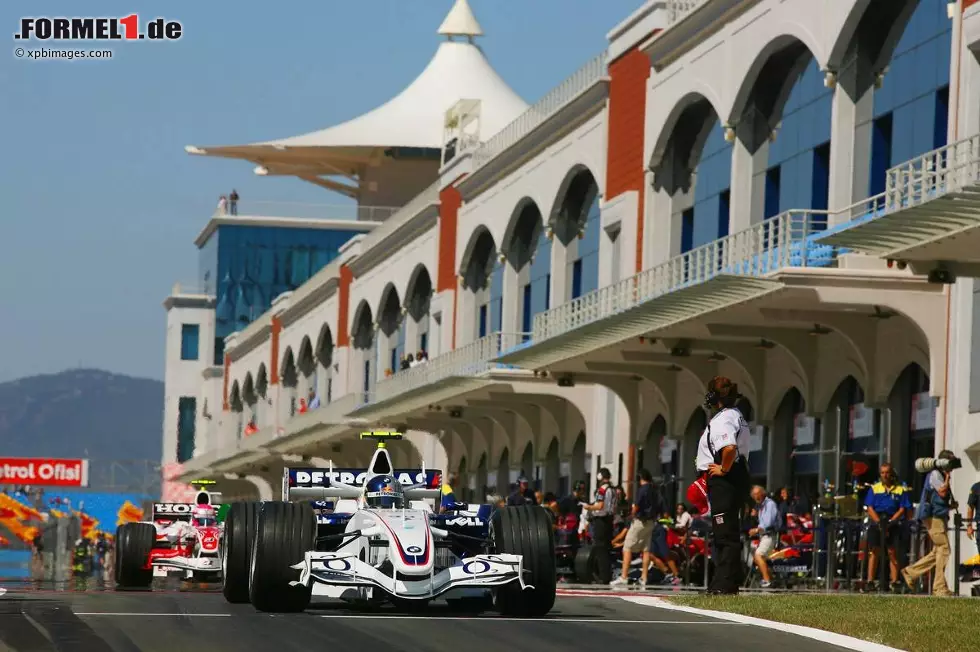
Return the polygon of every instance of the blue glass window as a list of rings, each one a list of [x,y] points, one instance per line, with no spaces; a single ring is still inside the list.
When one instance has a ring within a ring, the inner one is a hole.
[[[871,197],[885,191],[887,171],[891,165],[892,153],[892,137],[893,131],[892,114],[888,113],[874,120],[872,127],[872,147],[870,179],[870,187],[869,192]]]
[[[693,207],[683,211],[681,217],[681,254],[686,253],[691,250],[694,246],[695,211]]]
[[[766,171],[765,186],[765,195],[764,218],[768,219],[779,214],[780,210],[781,166],[776,166]]]
[[[178,401],[177,444],[177,463],[184,463],[193,457],[195,445],[196,411],[196,397],[180,397]]]
[[[522,325],[522,333],[531,333],[532,315],[532,285],[529,283],[524,286],[523,291]],[[529,336],[525,335],[524,340],[525,342]]]
[[[938,149],[943,147],[947,144],[948,138],[949,98],[949,87],[945,86],[936,92],[935,127],[934,131],[933,144],[934,149]]]
[[[572,272],[572,285],[571,298],[576,299],[582,295],[583,285],[582,286],[583,276],[583,272],[582,259],[574,260]]]
[[[216,366],[222,366],[224,363],[224,337],[214,337],[214,353],[213,364]]]
[[[719,205],[718,224],[717,237],[720,239],[729,235],[730,215],[730,190],[725,190],[719,194]]]
[[[479,323],[478,336],[481,338],[487,335],[488,323],[488,316],[489,304],[484,304],[479,307]]]
[[[182,324],[181,329],[181,360],[199,360],[199,331],[200,329],[198,324]]]
[[[729,190],[731,182],[732,144],[724,140],[724,131],[717,121],[711,128],[700,155],[693,195],[694,204],[691,208],[692,212],[688,228],[690,232],[687,248],[684,247],[684,220],[682,216],[682,253],[715,240],[718,236],[721,226],[724,205],[719,196]],[[727,219],[725,228],[727,232]]]
[[[826,142],[813,150],[813,167],[811,208],[818,210],[824,210],[828,208],[830,165],[830,143]],[[818,221],[814,224],[824,225],[824,221]]]

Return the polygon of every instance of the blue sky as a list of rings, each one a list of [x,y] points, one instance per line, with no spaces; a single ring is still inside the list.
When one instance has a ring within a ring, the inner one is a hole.
[[[234,186],[244,198],[344,204],[341,197],[295,179],[255,177],[250,163],[188,156],[185,144],[235,144],[295,135],[341,122],[385,102],[420,73],[440,42],[435,32],[453,0],[328,0],[290,3],[242,2],[155,3],[143,2],[86,2],[82,13],[77,2],[13,1],[0,2],[0,34],[7,32],[8,52],[0,56],[0,137],[4,154],[0,161],[0,306],[0,381],[81,366],[159,379],[163,374],[165,314],[161,304],[175,281],[194,281],[198,262],[193,240],[213,210],[218,196]],[[487,36],[479,42],[501,76],[531,103],[604,48],[607,31],[643,3],[639,0],[470,0]],[[113,60],[77,62],[16,59],[12,35],[22,16],[125,16],[131,13],[182,21],[185,35],[177,42],[110,43]]]

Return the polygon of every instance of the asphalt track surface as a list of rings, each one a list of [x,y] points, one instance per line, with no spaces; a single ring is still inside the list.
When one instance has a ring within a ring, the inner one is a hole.
[[[228,605],[218,591],[88,592],[30,590],[13,588],[0,598],[0,652],[108,652],[201,652],[298,651],[340,649],[422,652],[429,650],[470,652],[495,651],[541,652],[579,650],[730,651],[789,650],[793,652],[835,652],[843,649],[787,633],[630,603],[615,597],[560,596],[551,614],[541,621],[510,619],[490,613],[474,616],[458,616],[436,602],[422,614],[403,614],[387,608],[372,612],[358,611],[338,602],[315,604],[304,614],[272,615],[258,613],[249,605]]]

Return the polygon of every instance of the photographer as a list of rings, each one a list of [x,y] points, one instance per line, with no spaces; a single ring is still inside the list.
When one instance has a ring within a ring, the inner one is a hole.
[[[915,580],[934,569],[933,596],[946,597],[953,595],[947,586],[945,572],[950,553],[950,546],[946,530],[950,511],[956,507],[950,486],[950,477],[954,464],[935,464],[936,468],[930,471],[925,481],[919,506],[916,513],[916,518],[925,528],[933,544],[932,550],[918,561],[902,570],[902,576],[909,588],[914,590]],[[950,450],[942,450],[938,456],[938,460],[959,461]]]

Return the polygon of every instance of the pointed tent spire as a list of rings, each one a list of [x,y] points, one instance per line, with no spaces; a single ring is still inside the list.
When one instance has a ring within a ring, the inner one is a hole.
[[[483,32],[470,7],[467,0],[457,0],[438,30],[438,34],[446,36],[450,38],[454,36],[465,36],[469,39],[478,36],[482,36]]]

